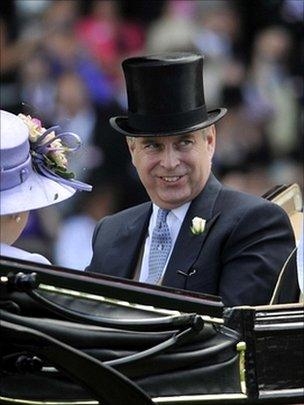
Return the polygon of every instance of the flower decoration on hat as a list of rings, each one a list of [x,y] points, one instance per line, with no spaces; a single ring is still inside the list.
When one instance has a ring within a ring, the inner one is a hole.
[[[48,178],[66,185],[78,190],[91,191],[92,187],[87,184],[74,179],[75,175],[68,170],[68,163],[67,154],[77,151],[81,145],[81,140],[78,135],[71,132],[60,132],[60,126],[54,126],[48,129],[42,127],[41,121],[37,118],[33,118],[29,115],[19,114],[19,116],[29,129],[29,133],[30,151],[32,158],[33,165],[36,171]]]
[[[190,227],[191,231],[194,235],[199,235],[203,233],[205,229],[206,221],[206,220],[200,217],[194,217],[192,220],[192,226]]]

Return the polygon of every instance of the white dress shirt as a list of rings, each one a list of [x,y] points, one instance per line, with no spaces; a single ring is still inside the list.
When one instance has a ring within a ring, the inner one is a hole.
[[[171,210],[168,214],[166,221],[168,225],[172,241],[171,249],[167,259],[165,267],[163,271],[162,276],[163,277],[168,263],[170,258],[178,235],[183,221],[191,202],[189,202],[175,209]],[[149,224],[147,237],[145,241],[144,252],[140,272],[139,281],[144,283],[147,278],[149,273],[149,255],[151,243],[151,236],[154,228],[156,224],[157,215],[159,207],[153,204],[153,209]]]

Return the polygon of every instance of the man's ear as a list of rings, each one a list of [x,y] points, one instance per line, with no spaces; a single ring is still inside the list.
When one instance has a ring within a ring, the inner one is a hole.
[[[133,165],[134,163],[133,157],[135,148],[136,147],[134,138],[128,137],[127,136],[126,140],[130,154],[131,154],[132,161]]]
[[[207,150],[211,158],[213,157],[215,149],[216,143],[216,130],[215,125],[211,125],[208,129],[208,132],[206,136],[207,146]]]

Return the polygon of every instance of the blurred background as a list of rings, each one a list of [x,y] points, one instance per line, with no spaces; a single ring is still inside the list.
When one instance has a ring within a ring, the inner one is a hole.
[[[82,269],[91,261],[91,240],[95,224],[100,218],[148,199],[131,164],[124,137],[112,130],[108,122],[109,117],[126,114],[126,95],[120,62],[126,57],[170,51],[193,51],[205,54],[204,69],[205,95],[208,108],[228,107],[228,114],[217,126],[217,148],[212,169],[222,182],[237,189],[260,196],[275,185],[297,182],[303,188],[303,141],[302,136],[304,99],[302,74],[303,60],[303,0],[95,0],[7,0],[1,2],[0,30],[1,34],[1,108],[17,114],[21,112],[39,118],[45,127],[59,124],[63,129],[73,131],[82,137],[84,146],[70,163],[78,178],[95,186],[93,193],[82,193],[66,202],[31,213],[29,223],[18,243],[19,247],[45,255],[53,264]]]

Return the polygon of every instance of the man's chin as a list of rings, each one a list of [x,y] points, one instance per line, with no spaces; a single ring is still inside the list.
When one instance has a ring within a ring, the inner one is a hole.
[[[169,194],[171,195],[166,194],[168,195],[163,195],[158,198],[158,202],[155,202],[158,206],[164,209],[169,209],[171,210],[177,208],[190,201],[191,200],[191,196],[187,195],[176,195]]]

